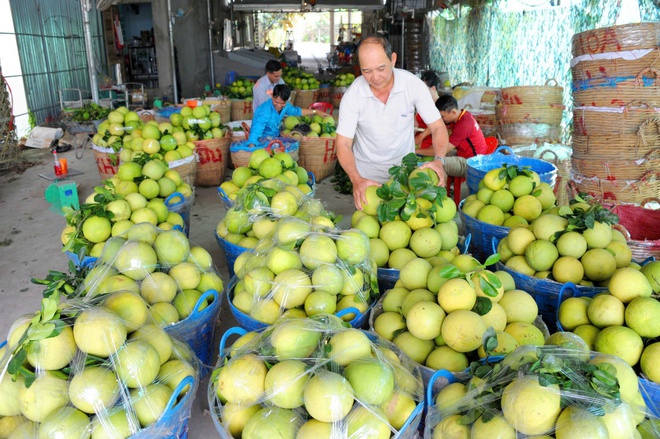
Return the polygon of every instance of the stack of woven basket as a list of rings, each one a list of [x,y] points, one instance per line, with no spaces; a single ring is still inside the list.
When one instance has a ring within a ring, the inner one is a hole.
[[[620,202],[640,203],[647,198],[660,196],[660,91],[660,22],[631,24],[592,30],[574,35],[572,43],[572,62],[574,113],[574,125],[572,167],[573,172],[572,185],[575,191],[587,192],[602,199]]]
[[[498,104],[496,106],[496,115],[498,127],[498,133],[508,146],[526,146],[534,144],[551,143],[556,143],[561,141],[562,134],[561,125],[564,107],[563,102],[563,90],[554,79],[549,79],[544,86],[519,86],[502,88]]]
[[[497,128],[495,110],[495,104],[496,98],[499,92],[499,89],[484,87],[475,87],[468,85],[459,85],[454,87],[452,94],[457,100],[461,109],[465,108],[472,114],[486,137],[492,136],[496,136]]]

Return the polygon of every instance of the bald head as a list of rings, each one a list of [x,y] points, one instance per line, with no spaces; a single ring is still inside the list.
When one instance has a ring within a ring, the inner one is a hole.
[[[392,58],[392,48],[390,42],[386,39],[380,36],[376,35],[371,35],[362,39],[359,43],[357,49],[358,61],[360,61],[360,53],[364,50],[371,50],[379,48],[383,50],[387,57],[391,62]]]

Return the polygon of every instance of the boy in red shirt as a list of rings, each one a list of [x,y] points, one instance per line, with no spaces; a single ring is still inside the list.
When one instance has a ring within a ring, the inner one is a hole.
[[[449,176],[465,177],[467,168],[465,159],[481,154],[486,154],[488,149],[483,133],[473,116],[466,110],[459,110],[457,101],[452,95],[441,95],[435,103],[450,134],[449,137],[448,149],[445,153],[445,169]]]

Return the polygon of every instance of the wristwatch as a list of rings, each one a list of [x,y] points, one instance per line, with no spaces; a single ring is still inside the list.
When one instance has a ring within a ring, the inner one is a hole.
[[[445,159],[444,157],[436,156],[435,155],[434,160],[438,160],[442,162],[443,166],[445,165]]]
[[[316,115],[317,111],[316,109],[313,109],[313,114]]]

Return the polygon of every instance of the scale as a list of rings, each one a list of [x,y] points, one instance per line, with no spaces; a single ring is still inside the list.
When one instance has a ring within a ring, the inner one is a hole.
[[[70,181],[60,181],[51,184],[46,189],[45,194],[45,198],[51,205],[50,210],[61,215],[64,215],[62,208],[68,206],[74,209],[79,209],[79,202],[76,182]]]

